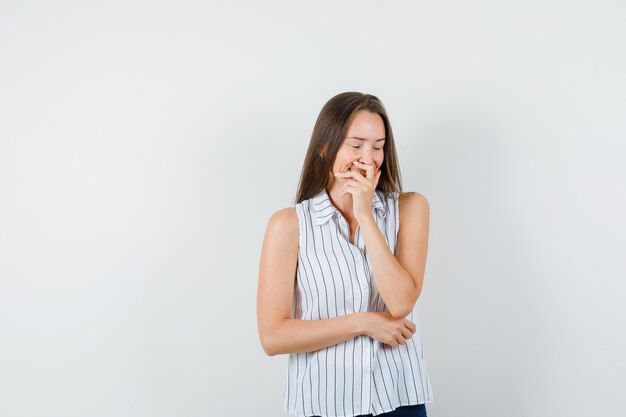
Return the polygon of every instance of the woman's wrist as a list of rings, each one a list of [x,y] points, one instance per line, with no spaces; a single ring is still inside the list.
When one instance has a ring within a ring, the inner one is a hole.
[[[378,227],[372,213],[372,211],[361,216],[356,216],[357,221],[362,230],[365,227]]]
[[[370,312],[354,312],[355,321],[355,325],[357,336],[364,335],[368,335],[369,329],[369,318]]]

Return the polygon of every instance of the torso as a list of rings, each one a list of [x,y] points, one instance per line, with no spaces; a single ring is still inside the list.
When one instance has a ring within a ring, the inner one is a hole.
[[[340,343],[310,352],[290,353],[284,396],[283,409],[295,415],[335,415],[356,416],[383,412],[385,407],[394,409],[406,403],[419,404],[432,401],[432,393],[419,331],[403,345],[393,349],[366,335],[360,335]],[[358,312],[382,312],[388,310],[378,290],[369,261],[365,243],[355,218],[339,217],[341,213],[333,213],[328,201],[316,196],[293,206],[293,244],[299,245],[296,266],[295,282],[289,282],[289,286],[294,288],[291,317],[302,320],[321,320]],[[395,254],[398,242],[399,228],[409,224],[408,200],[403,196],[394,203],[394,199],[382,200],[387,209],[385,217],[374,209],[374,218],[391,252]],[[407,318],[419,327],[419,311],[415,308]],[[345,390],[343,396],[337,388],[341,381],[354,390]],[[332,376],[340,376],[343,371],[346,379],[341,380]],[[376,386],[381,395],[373,395]],[[355,394],[351,399],[349,391]]]

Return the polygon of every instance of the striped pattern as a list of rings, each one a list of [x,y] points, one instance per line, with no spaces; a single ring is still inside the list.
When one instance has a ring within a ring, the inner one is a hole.
[[[284,392],[283,410],[297,416],[351,417],[367,414],[376,415],[393,410],[400,406],[432,402],[432,394],[420,334],[418,304],[407,318],[416,324],[417,332],[403,345],[392,347],[364,335],[316,351],[288,354],[288,376]],[[388,311],[375,286],[365,245],[359,227],[355,233],[355,244],[351,243],[348,223],[330,201],[328,193],[324,190],[314,197],[294,205],[299,218],[300,234],[292,317],[307,320],[325,319],[358,312],[373,311]],[[378,189],[374,194],[372,205],[374,218],[394,255],[399,225],[397,192],[387,196]]]

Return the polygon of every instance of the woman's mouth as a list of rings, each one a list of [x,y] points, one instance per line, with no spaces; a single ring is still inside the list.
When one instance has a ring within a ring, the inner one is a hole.
[[[363,175],[364,176],[366,176],[366,171],[360,169],[357,167],[353,166],[348,169],[351,171],[357,172]]]

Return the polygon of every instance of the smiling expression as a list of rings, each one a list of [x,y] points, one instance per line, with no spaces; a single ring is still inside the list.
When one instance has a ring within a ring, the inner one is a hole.
[[[345,172],[351,170],[359,172],[365,177],[366,171],[357,168],[352,161],[359,161],[366,164],[373,164],[375,167],[374,173],[381,168],[384,158],[385,128],[383,120],[378,114],[365,110],[361,110],[355,114],[350,124],[346,137],[343,142],[337,153],[330,177],[331,184],[335,178],[333,174],[336,172]],[[351,178],[336,178],[341,182],[346,181]]]

